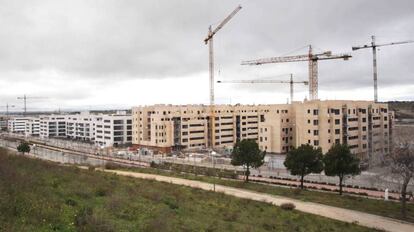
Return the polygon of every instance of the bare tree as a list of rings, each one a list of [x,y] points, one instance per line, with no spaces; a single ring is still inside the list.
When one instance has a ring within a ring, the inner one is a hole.
[[[395,128],[392,149],[390,153],[387,157],[387,162],[394,177],[397,177],[401,185],[401,201],[402,205],[401,210],[403,217],[406,217],[406,210],[407,188],[410,182],[414,177],[414,141],[413,137],[414,127],[406,126],[399,126]]]

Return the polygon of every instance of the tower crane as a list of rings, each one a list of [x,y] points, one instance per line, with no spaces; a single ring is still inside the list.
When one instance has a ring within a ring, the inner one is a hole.
[[[230,21],[230,19],[234,17],[235,14],[240,11],[242,7],[239,5],[213,30],[211,25],[209,26],[208,33],[207,37],[204,39],[204,43],[209,45],[209,80],[210,102],[210,119],[209,144],[209,148],[213,148],[214,144],[214,140],[213,142],[215,136],[213,134],[215,130],[214,128],[215,126],[215,120],[214,97],[214,63],[213,42],[213,38],[216,33],[226,24]]]
[[[309,97],[312,101],[318,99],[318,60],[323,60],[340,59],[347,60],[353,56],[346,54],[337,54],[333,55],[331,51],[327,51],[322,53],[318,53],[314,54],[311,45],[309,45],[309,50],[308,54],[291,56],[275,57],[246,61],[242,61],[241,65],[258,65],[275,63],[296,62],[305,61],[309,61],[308,68],[309,66]]]
[[[394,42],[382,44],[376,44],[375,40],[375,36],[371,36],[371,44],[364,45],[360,46],[356,46],[352,47],[352,49],[353,51],[361,49],[370,48],[372,48],[373,56],[373,71],[374,91],[374,101],[377,102],[378,102],[378,97],[377,78],[378,74],[377,69],[377,47],[387,46],[394,45],[405,44],[410,43],[414,43],[414,40],[403,41],[399,42]]]
[[[290,79],[289,81],[279,80],[231,80],[217,81],[217,83],[245,83],[249,84],[264,83],[279,83],[283,84],[286,83],[290,84],[290,100],[291,104],[294,98],[294,84],[302,84],[307,85],[310,83],[307,81],[294,81],[293,78],[293,74],[290,74]]]
[[[214,105],[214,63],[213,42],[213,38],[216,33],[226,24],[230,21],[231,17],[232,19],[236,13],[241,10],[242,7],[240,5],[234,9],[214,30],[212,30],[212,26],[210,24],[207,37],[204,40],[205,44],[209,44],[209,74],[210,78],[209,82],[210,86],[210,105]]]
[[[4,106],[0,106],[2,108],[6,108],[6,116],[8,116],[9,112],[9,108],[11,107],[12,108],[16,106],[14,105],[9,105],[8,103]]]
[[[46,99],[43,97],[27,97],[25,93],[23,96],[24,97],[17,97],[17,99],[22,100],[24,100],[24,115],[25,117],[27,110],[27,106],[26,108],[27,104],[27,99]]]

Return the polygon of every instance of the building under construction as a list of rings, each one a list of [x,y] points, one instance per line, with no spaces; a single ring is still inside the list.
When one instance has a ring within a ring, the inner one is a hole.
[[[287,104],[257,105],[216,105],[214,109],[215,120],[210,120],[210,107],[203,105],[186,105],[182,106],[170,105],[158,105],[132,108],[133,120],[133,144],[142,147],[152,148],[167,153],[175,149],[199,149],[208,148],[211,143],[215,149],[234,147],[236,141],[244,139],[253,139],[257,141],[261,149],[271,153],[284,154],[294,147],[306,144],[321,147],[324,153],[335,143],[348,144],[353,152],[363,158],[367,158],[372,154],[389,152],[389,138],[391,130],[391,121],[394,117],[388,110],[388,105],[366,101],[353,101],[331,100],[325,101],[314,100]],[[211,130],[211,121],[215,121],[214,130]]]

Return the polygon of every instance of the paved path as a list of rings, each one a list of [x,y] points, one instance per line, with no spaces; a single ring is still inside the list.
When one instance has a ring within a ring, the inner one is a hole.
[[[329,206],[321,204],[301,201],[284,197],[235,188],[219,185],[215,185],[215,191],[242,198],[265,202],[279,206],[283,203],[290,202],[295,204],[297,210],[304,212],[322,216],[333,219],[350,223],[356,222],[360,225],[372,228],[381,229],[392,232],[414,232],[414,224],[408,223],[393,219],[361,212],[352,210]],[[213,184],[203,182],[172,177],[158,175],[116,170],[103,170],[106,172],[111,172],[120,175],[133,177],[137,178],[148,179],[180,185],[212,191],[213,189]]]

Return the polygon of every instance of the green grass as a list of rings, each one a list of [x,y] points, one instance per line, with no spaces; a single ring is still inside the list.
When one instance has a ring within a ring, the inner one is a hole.
[[[49,162],[13,155],[6,154],[4,150],[0,149],[0,231],[182,231],[357,231],[374,231],[354,224],[345,223],[318,216],[302,213],[294,210],[290,211],[264,203],[241,199],[222,194],[148,180],[144,180],[118,176],[113,174],[62,166]]]
[[[339,196],[338,193],[322,192],[319,191],[305,190],[300,191],[296,188],[289,188],[272,185],[268,185],[264,184],[240,181],[235,180],[214,178],[213,177],[188,174],[182,174],[176,166],[175,172],[168,172],[163,170],[157,169],[133,168],[127,168],[128,170],[142,172],[179,177],[189,179],[196,180],[233,187],[246,189],[254,191],[293,198],[300,200],[324,204],[332,206],[355,210],[359,211],[406,221],[414,222],[414,203],[407,204],[407,217],[403,219],[400,208],[401,204],[398,202],[380,200],[348,195]],[[183,171],[187,171],[188,167],[183,167]],[[119,166],[117,168],[126,169]]]

